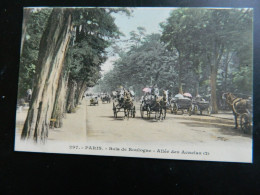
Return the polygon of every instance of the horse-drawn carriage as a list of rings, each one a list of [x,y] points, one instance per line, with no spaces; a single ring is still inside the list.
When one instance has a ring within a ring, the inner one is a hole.
[[[142,98],[140,108],[140,112],[142,119],[146,115],[147,119],[148,118],[149,120],[154,113],[154,119],[157,120],[162,120],[166,118],[166,114],[168,98],[168,91],[164,91],[163,93],[163,97],[158,97],[154,95],[147,95]]]
[[[125,90],[118,91],[114,99],[113,104],[113,110],[114,118],[117,118],[119,112],[124,112],[124,119],[126,116],[129,120],[129,117],[135,118],[135,116],[136,110],[129,92]]]
[[[106,94],[104,95],[102,95],[101,98],[102,103],[110,103],[111,99],[110,95]]]
[[[226,101],[232,109],[234,115],[235,123],[235,128],[238,128],[238,124],[237,120],[239,117],[240,126],[241,130],[245,133],[251,134],[252,132],[252,101],[251,97],[246,98],[248,99],[239,98],[234,95],[231,93],[224,93],[222,96],[222,98],[226,100]]]
[[[211,115],[211,110],[212,110],[209,102],[207,101],[193,101],[192,104],[193,104],[193,108],[192,110],[194,114],[197,114],[199,111],[201,116],[203,112],[203,111],[207,111],[207,114],[210,115]]]
[[[154,114],[154,119],[157,120],[162,119],[161,116],[163,116],[160,104],[154,97],[154,99],[146,97],[144,97],[144,98],[141,102],[140,108],[140,112],[142,119],[146,115],[147,118],[150,119],[152,114]],[[166,113],[166,112],[165,112],[164,117],[165,119]]]
[[[177,114],[179,110],[180,112],[181,110],[182,114],[183,114],[185,110],[187,111],[190,116],[192,112],[192,100],[190,98],[182,96],[181,94],[177,94],[176,96],[175,94],[175,97],[171,99],[170,104],[171,102],[171,113]]]
[[[210,101],[207,101],[200,96],[197,96],[192,102],[192,112],[193,114],[197,114],[199,111],[201,116],[204,110],[205,111],[206,111],[208,115],[211,115],[212,108],[211,107]]]
[[[98,97],[96,96],[92,96],[90,99],[90,106],[95,105],[93,106],[98,105]]]

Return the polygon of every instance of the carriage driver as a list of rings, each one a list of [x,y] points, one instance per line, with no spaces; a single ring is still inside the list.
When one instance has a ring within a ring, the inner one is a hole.
[[[120,86],[116,91],[117,95],[117,99],[119,103],[120,106],[122,106],[124,99],[122,96],[123,93],[124,95],[125,89],[123,86]]]
[[[155,98],[156,100],[159,96],[159,90],[157,86],[157,84],[155,84],[152,86],[151,93]]]

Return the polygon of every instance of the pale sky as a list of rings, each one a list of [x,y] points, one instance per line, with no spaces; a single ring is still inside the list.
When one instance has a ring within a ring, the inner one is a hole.
[[[129,38],[129,33],[132,31],[137,31],[137,27],[142,26],[140,27],[144,27],[146,30],[146,34],[156,33],[160,33],[160,28],[159,23],[166,21],[166,20],[169,16],[170,11],[171,11],[177,8],[133,8],[134,12],[133,12],[131,17],[128,17],[122,14],[113,14],[113,15],[116,19],[115,18],[115,23],[119,28],[120,31],[125,34],[126,37],[123,37],[123,39]],[[103,73],[107,72],[108,70],[112,69],[113,66],[111,62],[117,59],[114,57],[110,57],[102,66]]]

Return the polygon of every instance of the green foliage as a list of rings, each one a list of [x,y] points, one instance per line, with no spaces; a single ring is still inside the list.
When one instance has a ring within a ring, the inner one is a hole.
[[[73,43],[70,48],[70,52],[71,62],[69,66],[70,74],[70,78],[78,81],[83,80],[87,81],[88,86],[94,86],[97,81],[100,77],[101,64],[105,62],[107,58],[107,53],[106,49],[113,43],[115,39],[118,39],[121,34],[118,29],[114,22],[115,19],[112,17],[111,13],[126,12],[124,13],[129,14],[128,10],[124,9],[120,9],[98,8],[77,8],[72,11],[75,34],[73,38]]]
[[[160,41],[160,34],[150,34],[152,35],[147,35],[142,38],[142,42],[137,45],[134,41],[132,48],[130,45],[130,50],[120,56],[120,57],[114,64],[114,69],[106,74],[100,82],[100,89],[104,91],[110,91],[114,90],[120,86],[123,86],[127,88],[132,87],[137,95],[141,96],[142,92],[142,88],[152,85],[155,83],[162,88],[170,88],[176,81],[176,76],[174,68],[176,57],[172,55],[172,53],[166,51],[164,45]],[[130,41],[132,41],[134,37],[130,37]]]
[[[70,78],[79,81],[84,80],[88,82],[89,86],[93,86],[100,77],[101,64],[104,63],[107,58],[107,53],[106,49],[113,43],[115,39],[118,39],[121,34],[114,22],[114,17],[112,17],[112,13],[122,13],[130,16],[132,12],[128,9],[122,8],[69,8],[72,15],[74,33],[72,37],[66,59],[65,71],[70,71]],[[18,97],[24,97],[28,88],[32,88],[35,71],[37,64],[40,40],[45,29],[47,21],[52,9],[45,8],[43,9],[32,9],[27,24],[26,38],[21,56],[19,79],[19,88]]]
[[[241,67],[239,71],[233,73],[233,83],[235,86],[239,86],[239,88],[235,88],[234,91],[236,93],[238,93],[252,95],[252,86],[253,88],[252,81],[252,68],[251,66],[247,66],[245,67]]]
[[[31,13],[29,19],[27,23],[26,37],[23,48],[23,52],[21,55],[20,62],[19,75],[19,79],[18,98],[21,98],[26,96],[26,92],[28,88],[32,89],[33,81],[37,64],[39,47],[40,42],[42,34],[43,33],[46,26],[49,15],[50,15],[51,9],[47,8],[45,9],[31,9]]]
[[[223,82],[229,82],[224,84],[229,86],[227,89],[235,91],[239,91],[241,89],[239,83],[242,78],[237,75],[249,75],[251,69],[246,71],[238,67],[247,65],[252,66],[252,9],[215,9],[193,8],[179,8],[179,9],[172,11],[167,21],[161,24],[163,31],[161,39],[166,45],[168,50],[175,52],[177,49],[179,69],[177,69],[180,82],[184,82],[190,91],[195,84],[194,81],[198,81],[199,85],[203,91],[205,85],[209,85],[208,80],[210,75],[210,71],[217,71],[221,69],[225,75],[230,75],[226,71],[232,68],[234,79],[227,78],[227,79],[218,78],[219,84],[218,90],[223,90]],[[245,85],[252,85],[251,76],[243,78]],[[233,58],[229,60],[225,60],[225,55],[232,52]],[[242,89],[248,92],[248,91],[246,87]],[[235,67],[225,68],[233,65]]]
[[[169,18],[165,22],[161,23],[162,30],[162,35],[145,35],[145,29],[140,28],[130,33],[130,40],[127,41],[131,43],[128,51],[123,53],[120,49],[116,48],[120,52],[120,58],[115,62],[113,70],[108,73],[100,80],[99,84],[100,89],[106,91],[113,90],[120,86],[128,87],[133,86],[136,90],[138,94],[143,87],[156,83],[162,88],[170,89],[174,93],[178,93],[178,83],[182,82],[184,91],[189,92],[195,95],[197,90],[202,95],[207,95],[210,91],[210,74],[213,66],[218,71],[217,80],[217,87],[218,93],[224,90],[228,90],[232,92],[239,92],[250,93],[252,84],[252,10],[248,9],[221,9],[181,8],[172,11]]]

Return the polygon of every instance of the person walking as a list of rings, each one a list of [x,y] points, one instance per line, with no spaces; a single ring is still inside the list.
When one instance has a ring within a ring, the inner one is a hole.
[[[30,102],[31,100],[32,95],[32,91],[33,90],[29,89],[27,91],[27,101]]]

